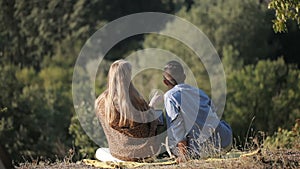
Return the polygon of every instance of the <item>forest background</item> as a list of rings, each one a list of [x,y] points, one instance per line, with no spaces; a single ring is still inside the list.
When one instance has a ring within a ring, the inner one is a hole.
[[[300,34],[298,21],[287,20],[283,22],[276,22],[275,11],[268,8],[270,2],[262,0],[194,0],[153,0],[149,1],[133,0],[92,0],[88,1],[80,0],[68,0],[64,1],[56,0],[31,0],[27,1],[9,0],[0,0],[0,75],[1,80],[0,89],[0,144],[6,149],[13,160],[17,162],[39,158],[55,159],[65,157],[71,149],[75,152],[74,158],[80,159],[92,156],[98,146],[85,134],[78,120],[74,109],[72,97],[72,76],[75,63],[82,47],[89,37],[107,23],[126,15],[141,12],[161,12],[175,15],[185,19],[195,25],[206,34],[216,49],[222,61],[226,73],[227,97],[225,110],[222,117],[233,127],[236,145],[243,145],[248,138],[252,138],[261,131],[270,136],[280,128],[289,129],[295,124],[295,120],[300,117],[300,56]],[[107,54],[98,69],[95,96],[99,95],[106,87],[106,77],[109,66],[114,60],[124,58],[138,50],[149,48],[160,48],[174,53],[187,63],[195,75],[198,86],[206,92],[210,94],[210,85],[208,76],[201,62],[189,47],[174,39],[153,34],[142,34],[125,39],[112,48]],[[152,87],[164,89],[160,76],[152,76],[150,72],[144,71],[132,80],[147,100]],[[105,137],[102,131],[95,131],[99,136],[103,145],[107,145]],[[95,113],[85,109],[87,121],[89,114]],[[169,29],[167,25],[162,25],[162,29]],[[89,70],[82,70],[83,74]]]

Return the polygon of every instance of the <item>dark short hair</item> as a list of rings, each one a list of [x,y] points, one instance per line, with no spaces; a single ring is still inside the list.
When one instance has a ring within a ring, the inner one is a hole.
[[[183,67],[178,61],[173,60],[168,62],[167,63],[164,68],[164,72],[168,74],[168,75],[172,77],[172,79],[167,79],[171,81],[175,80],[177,82],[175,83],[180,83],[184,81],[185,79],[185,75]]]

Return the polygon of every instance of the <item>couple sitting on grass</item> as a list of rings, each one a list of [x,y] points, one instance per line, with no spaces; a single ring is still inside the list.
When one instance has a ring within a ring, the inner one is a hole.
[[[102,126],[108,142],[109,148],[99,148],[96,153],[96,158],[102,161],[142,161],[150,157],[154,157],[160,153],[163,141],[159,135],[158,129],[160,124],[162,123],[155,109],[159,102],[163,100],[162,96],[157,94],[152,98],[149,104],[146,102],[135,88],[131,82],[131,64],[123,60],[117,60],[110,66],[107,89],[98,97],[95,103],[96,110],[96,114]],[[167,148],[176,158],[176,162],[183,162],[188,158],[199,158],[203,157],[202,151],[207,143],[213,144],[212,148],[218,148],[222,151],[227,151],[231,148],[232,140],[232,131],[229,125],[225,121],[220,121],[215,111],[213,104],[208,96],[201,90],[184,83],[186,77],[182,65],[176,61],[171,61],[166,64],[163,73],[163,83],[168,87],[168,91],[164,95],[164,105],[166,114],[165,116],[167,128]]]

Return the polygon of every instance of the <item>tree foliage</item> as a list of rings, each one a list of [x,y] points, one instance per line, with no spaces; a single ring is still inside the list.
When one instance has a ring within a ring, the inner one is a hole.
[[[254,0],[246,0],[242,1],[236,0],[227,1],[215,0],[203,0],[201,1],[195,1],[190,10],[184,9],[184,8],[179,11],[177,15],[186,19],[195,25],[208,36],[220,55],[222,56],[224,47],[231,46],[237,51],[240,58],[247,64],[255,63],[257,60],[266,58],[272,54],[274,49],[274,44],[269,43],[269,39],[272,37],[272,33],[269,31],[271,26],[266,17],[266,5]]]
[[[70,99],[70,86],[64,85],[70,83],[71,71],[66,71],[59,67],[48,67],[39,72],[37,72],[31,67],[21,69],[11,65],[9,66],[4,66],[1,70],[2,74],[1,77],[5,78],[3,84],[8,85],[1,87],[1,92],[9,94],[9,96],[1,95],[1,106],[7,107],[7,111],[2,113],[1,119],[3,122],[4,127],[1,132],[1,143],[6,147],[16,160],[22,159],[22,156],[29,157],[33,157],[42,156],[55,158],[55,154],[59,157],[63,157],[69,148],[65,145],[70,145],[70,136],[66,135],[70,123],[69,120],[71,117],[72,107],[72,103]],[[9,73],[6,71],[12,71]]]
[[[292,20],[296,22],[298,24],[299,30],[300,28],[300,1],[298,0],[271,0],[269,3],[268,8],[270,9],[274,9],[276,18],[273,21],[273,28],[275,32],[287,32],[288,30],[286,24],[288,20]]]
[[[268,136],[264,142],[264,147],[266,147],[270,149],[280,149],[278,148],[285,149],[293,149],[300,150],[300,119],[296,119],[296,122],[294,126],[290,130],[286,129],[283,129],[279,127],[277,131],[275,132],[273,136]]]
[[[121,2],[116,0],[108,1],[101,0],[81,1],[61,1],[57,0],[45,1],[28,1],[0,0],[0,8],[0,72],[1,76],[0,101],[0,108],[7,108],[0,112],[0,141],[15,161],[19,161],[41,157],[54,159],[63,157],[67,154],[69,149],[75,147],[75,151],[82,155],[91,153],[90,146],[95,148],[95,144],[88,144],[92,142],[82,129],[76,117],[73,106],[71,89],[73,68],[76,59],[84,42],[97,30],[107,22],[122,16],[141,11],[154,11],[169,12],[173,11],[172,1],[166,0],[156,0],[146,3],[137,0],[131,1],[126,0]],[[124,53],[137,47],[141,38],[128,41],[131,45],[119,47],[110,52],[109,57],[122,58]]]
[[[187,0],[155,0],[147,2],[136,0],[120,0],[61,1],[57,0],[33,1],[0,0],[0,94],[0,144],[4,146],[15,161],[19,162],[25,159],[34,159],[41,157],[53,159],[65,157],[71,147],[81,157],[91,157],[98,146],[90,139],[81,126],[90,123],[97,123],[91,110],[85,109],[80,110],[84,116],[80,124],[73,107],[71,88],[73,67],[83,44],[93,33],[106,23],[122,16],[138,12],[155,11],[173,13],[191,22],[206,34],[216,48],[223,61],[228,80],[228,98],[225,117],[232,125],[236,134],[243,133],[244,129],[248,127],[249,119],[255,115],[256,119],[253,125],[260,130],[275,131],[277,126],[288,127],[292,118],[299,117],[299,108],[299,70],[292,66],[286,64],[282,59],[275,61],[260,61],[261,59],[274,58],[282,54],[291,56],[295,58],[299,44],[297,40],[299,33],[295,33],[286,38],[275,41],[266,5],[254,0],[234,0],[230,1],[212,0],[191,1]],[[189,47],[174,39],[156,35],[139,35],[123,40],[111,49],[100,66],[96,82],[96,96],[105,90],[107,72],[111,61],[125,57],[136,50],[148,48],[162,48],[177,55],[187,64],[194,74],[199,87],[210,93],[210,85],[206,70],[199,59]],[[144,71],[134,77],[133,82],[142,93],[146,100],[152,88],[165,89],[161,81],[161,71]],[[106,146],[106,142],[103,132],[97,128],[91,127],[92,135],[98,138],[99,143]],[[171,29],[170,25],[175,24],[171,22],[161,26],[165,29]],[[86,74],[88,70],[82,70],[81,74]],[[297,59],[291,61],[298,64]],[[273,52],[281,49],[278,54]],[[263,120],[269,119],[268,124]]]
[[[195,1],[189,10],[185,6],[175,14],[186,19],[192,23],[205,33],[212,42],[221,56],[227,79],[227,97],[226,106],[223,116],[231,124],[236,137],[240,137],[243,142],[250,124],[255,131],[260,130],[265,131],[271,134],[280,126],[286,128],[293,124],[292,119],[300,116],[297,100],[299,100],[299,69],[294,65],[289,65],[281,58],[275,61],[267,60],[261,60],[269,57],[274,59],[274,50],[277,50],[278,46],[277,42],[269,43],[273,36],[270,21],[268,24],[267,16],[269,11],[266,10],[266,4],[251,0],[243,1],[236,0],[230,1],[208,1]],[[187,63],[195,75],[199,87],[210,93],[210,85],[208,76],[201,62],[191,49],[175,39],[153,35],[148,35],[145,40],[144,44],[144,48],[161,48],[169,51],[175,54]],[[190,37],[188,31],[186,31],[186,37]],[[251,122],[253,117],[256,117],[252,125]],[[167,24],[166,29],[171,29]],[[172,25],[172,21],[168,24]]]
[[[265,60],[267,61],[260,61],[255,65],[249,65],[233,71],[227,75],[227,102],[224,115],[226,120],[231,124],[236,136],[244,137],[248,131],[249,126],[256,130],[272,133],[277,130],[278,126],[285,128],[290,128],[296,118],[300,118],[299,102],[300,96],[299,92],[300,88],[300,71],[294,65],[286,65],[282,58],[275,61]],[[255,117],[253,124],[251,124],[251,120]]]

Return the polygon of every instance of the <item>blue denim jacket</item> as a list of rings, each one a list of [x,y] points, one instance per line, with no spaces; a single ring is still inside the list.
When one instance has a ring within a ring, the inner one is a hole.
[[[164,94],[164,105],[165,103],[167,121],[169,145],[171,149],[175,148],[178,142],[185,140],[188,140],[190,149],[193,149],[194,152],[199,152],[200,145],[210,139],[212,139],[215,144],[219,145],[223,148],[230,146],[232,143],[232,131],[229,125],[224,121],[220,121],[216,113],[213,105],[209,97],[201,90],[186,84],[178,84]]]

